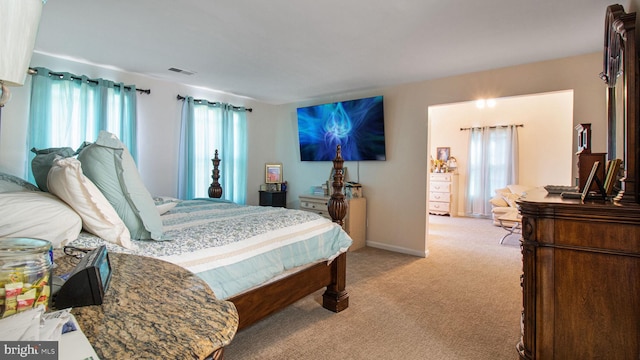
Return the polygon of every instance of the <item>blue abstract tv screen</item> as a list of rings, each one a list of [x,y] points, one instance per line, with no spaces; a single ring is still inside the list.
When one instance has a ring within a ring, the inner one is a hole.
[[[384,122],[383,96],[366,98],[297,108],[298,127],[301,161],[329,161],[335,158],[337,145],[341,145],[342,156],[345,161],[380,160],[386,160]]]

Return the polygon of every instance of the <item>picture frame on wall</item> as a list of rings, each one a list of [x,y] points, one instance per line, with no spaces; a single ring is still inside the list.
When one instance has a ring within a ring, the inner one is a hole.
[[[283,183],[283,168],[281,163],[267,163],[265,166],[265,183],[270,184]]]
[[[437,160],[440,160],[444,162],[448,161],[450,156],[450,147],[437,147]]]

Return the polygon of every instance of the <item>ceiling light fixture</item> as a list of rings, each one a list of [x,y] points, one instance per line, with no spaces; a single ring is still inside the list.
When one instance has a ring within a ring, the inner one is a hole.
[[[494,99],[486,99],[488,100],[482,99],[478,99],[480,100],[476,100],[476,107],[479,109],[484,109],[485,107],[492,108],[496,106],[496,100]]]

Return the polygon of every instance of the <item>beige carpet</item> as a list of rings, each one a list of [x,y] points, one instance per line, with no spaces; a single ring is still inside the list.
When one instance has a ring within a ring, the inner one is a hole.
[[[341,313],[332,313],[320,307],[321,291],[298,302],[284,310],[240,332],[225,350],[225,359],[486,359],[517,359],[515,348],[520,332],[521,291],[520,287],[521,259],[518,240],[520,236],[513,235],[502,245],[497,243],[505,231],[492,225],[488,219],[458,218],[431,216],[428,245],[431,254],[424,259],[367,247],[349,254],[347,262],[347,289],[350,295],[350,307]]]

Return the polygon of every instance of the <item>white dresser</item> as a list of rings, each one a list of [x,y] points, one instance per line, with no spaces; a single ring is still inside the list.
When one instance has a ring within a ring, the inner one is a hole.
[[[344,220],[343,228],[349,235],[352,239],[353,243],[349,250],[355,250],[365,246],[366,236],[366,198],[357,198],[347,199],[348,203],[347,214]],[[300,205],[300,209],[317,213],[325,217],[330,219],[327,206],[329,200],[329,196],[299,195]]]
[[[458,180],[458,174],[450,173],[430,173],[428,193],[429,193],[429,213],[431,214],[457,216],[457,202]]]

